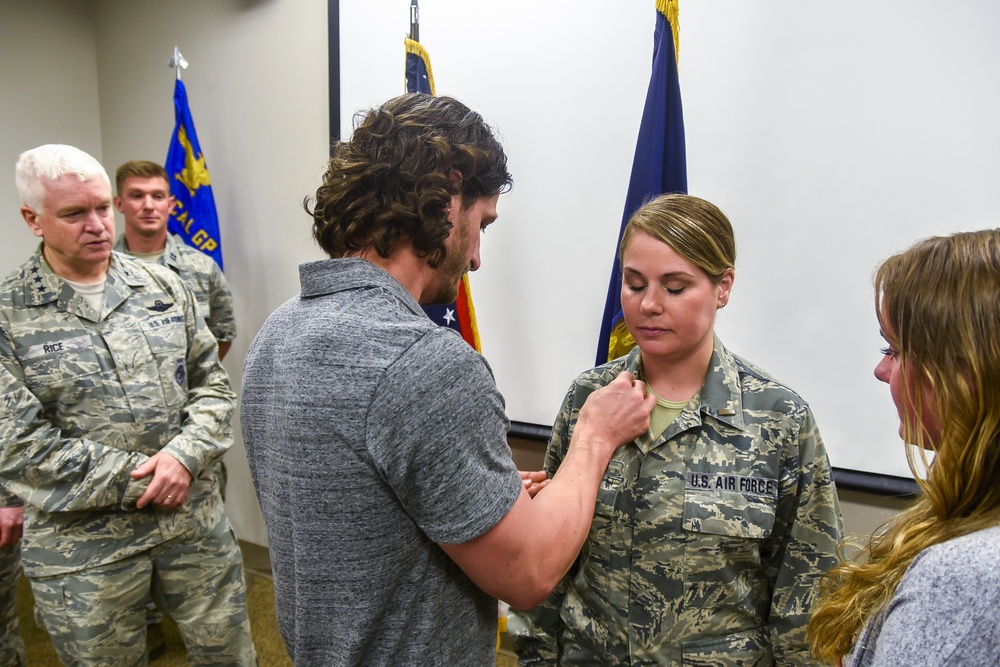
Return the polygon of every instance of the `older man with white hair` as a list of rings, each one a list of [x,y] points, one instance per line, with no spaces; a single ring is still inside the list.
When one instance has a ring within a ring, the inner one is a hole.
[[[22,557],[41,618],[63,663],[69,665],[129,665],[145,663],[145,599],[149,592],[177,624],[193,665],[256,665],[250,633],[240,554],[210,471],[231,443],[230,419],[235,397],[218,359],[215,340],[198,313],[195,296],[170,269],[144,263],[113,251],[114,221],[110,184],[105,170],[93,157],[71,146],[47,145],[23,153],[17,163],[16,180],[24,222],[43,241],[32,257],[0,283],[0,399],[5,407],[0,429],[0,506],[24,502]]]

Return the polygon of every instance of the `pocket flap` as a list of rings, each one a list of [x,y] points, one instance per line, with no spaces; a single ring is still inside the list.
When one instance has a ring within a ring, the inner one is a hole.
[[[763,539],[769,536],[773,528],[775,515],[774,498],[729,491],[709,491],[686,488],[684,497],[683,528],[688,531],[718,535],[754,539]]]

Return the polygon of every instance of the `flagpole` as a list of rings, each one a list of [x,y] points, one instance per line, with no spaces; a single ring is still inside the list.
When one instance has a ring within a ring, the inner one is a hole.
[[[409,36],[411,40],[419,42],[419,11],[418,0],[411,0],[410,9],[410,32]]]
[[[168,62],[168,66],[175,69],[176,73],[176,79],[181,81],[181,70],[188,67],[188,63],[181,54],[177,45],[175,45],[171,59]]]

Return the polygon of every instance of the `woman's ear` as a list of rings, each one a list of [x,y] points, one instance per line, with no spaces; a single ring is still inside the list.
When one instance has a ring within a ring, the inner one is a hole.
[[[718,290],[717,305],[717,309],[725,307],[728,303],[735,278],[735,270],[732,268],[727,268],[717,286]]]

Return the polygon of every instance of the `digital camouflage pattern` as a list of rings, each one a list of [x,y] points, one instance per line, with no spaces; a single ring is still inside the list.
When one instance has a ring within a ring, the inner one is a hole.
[[[154,262],[171,269],[192,290],[198,302],[201,313],[217,342],[228,342],[235,339],[236,333],[233,298],[227,282],[220,268],[210,256],[190,246],[181,237],[167,232],[163,254]],[[218,461],[218,470],[214,473],[218,476],[220,492],[224,500],[228,476],[228,472],[222,457]],[[115,250],[130,254],[124,234],[115,242]],[[150,609],[150,620],[155,623],[159,616],[155,610]]]
[[[213,471],[215,462],[232,443],[230,422],[235,397],[216,353],[216,341],[198,314],[192,294],[171,271],[113,252],[104,296],[106,314],[100,315],[62,279],[52,273],[40,250],[0,284],[0,387],[4,418],[0,423],[0,484],[25,502],[22,560],[28,577],[50,576],[108,563],[148,549],[168,539],[212,528],[224,514]],[[169,453],[186,467],[193,477],[189,501],[175,511],[134,507],[152,477],[132,480],[129,473],[160,450]]]
[[[512,613],[507,625],[522,665],[777,666],[812,666],[805,630],[819,577],[837,562],[836,549],[843,528],[829,462],[810,408],[798,395],[729,351],[717,340],[704,386],[660,437],[647,435],[622,447],[613,456],[600,486],[591,530],[576,564],[545,603],[527,613]],[[554,426],[544,466],[553,475],[565,456],[579,412],[587,397],[626,369],[643,378],[638,348],[626,356],[580,375],[571,386]]]
[[[164,252],[158,263],[173,270],[195,294],[203,315],[209,328],[219,342],[233,341],[236,336],[236,330],[232,295],[222,271],[211,257],[188,245],[177,236],[167,233]],[[120,235],[115,244],[115,250],[129,254],[124,235]]]
[[[255,653],[251,639],[239,549],[227,522],[222,518],[212,530],[202,531],[195,540],[169,540],[138,556],[127,558],[65,576],[45,577],[32,580],[37,610],[61,660],[66,665],[144,665],[148,654],[146,639],[147,614],[145,603],[150,593],[175,622],[185,643],[188,665],[234,666],[256,666]]]
[[[17,583],[21,573],[20,559],[19,555],[20,549],[18,544],[0,549],[0,665],[7,667],[24,667],[26,663],[23,640],[21,636],[15,598]]]

